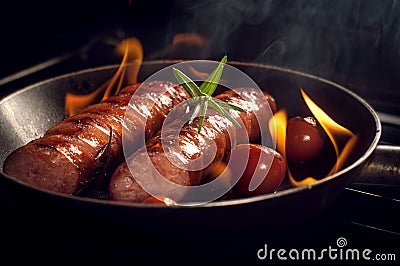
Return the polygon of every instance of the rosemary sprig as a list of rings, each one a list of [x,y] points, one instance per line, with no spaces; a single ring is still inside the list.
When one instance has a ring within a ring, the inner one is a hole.
[[[222,74],[223,68],[227,60],[226,54],[222,59],[217,67],[207,78],[199,87],[187,76],[183,72],[173,67],[173,72],[176,78],[190,96],[195,104],[193,111],[189,120],[190,125],[196,117],[200,111],[200,117],[198,127],[198,132],[200,133],[205,117],[208,106],[209,106],[217,111],[231,122],[236,126],[240,128],[241,126],[230,114],[230,113],[224,109],[230,109],[242,112],[246,112],[247,111],[238,106],[220,101],[214,100],[212,96],[216,89]]]

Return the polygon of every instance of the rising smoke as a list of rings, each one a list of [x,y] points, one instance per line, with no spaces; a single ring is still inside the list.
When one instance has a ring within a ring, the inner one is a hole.
[[[233,1],[225,0],[185,1],[181,0],[174,2],[179,15],[172,18],[170,26],[173,32],[195,32],[203,35],[210,41],[212,48],[208,57],[217,59],[223,54],[229,54],[232,60],[242,60],[282,66],[310,72],[328,77],[332,73],[339,73],[343,75],[363,75],[366,71],[384,75],[392,75],[400,65],[400,30],[399,26],[400,12],[400,3],[395,0],[371,1],[364,0],[330,1],[309,0],[305,1],[277,1],[273,0],[261,1],[237,0]]]

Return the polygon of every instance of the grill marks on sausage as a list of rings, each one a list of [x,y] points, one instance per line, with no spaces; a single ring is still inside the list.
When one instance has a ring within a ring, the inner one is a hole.
[[[185,186],[197,185],[203,182],[208,174],[221,162],[225,159],[231,148],[231,142],[234,146],[239,143],[254,142],[261,136],[257,118],[260,114],[266,101],[264,95],[257,91],[245,88],[225,92],[215,97],[219,100],[239,106],[248,111],[244,113],[232,110],[228,111],[238,122],[242,124],[242,128],[237,128],[226,118],[215,112],[208,115],[204,122],[200,134],[197,129],[199,120],[195,119],[190,125],[186,124],[180,129],[178,143],[179,150],[171,152],[179,152],[181,164],[189,164],[193,160],[204,157],[204,163],[212,161],[209,165],[198,170],[185,170],[190,168],[181,167],[175,161],[171,163],[163,148],[163,141],[174,142],[171,132],[175,131],[182,124],[179,120],[167,126],[164,130],[163,140],[160,133],[147,141],[146,146],[136,152],[117,168],[110,180],[109,191],[110,198],[114,200],[140,202],[151,196],[136,182],[136,177],[145,177],[146,188],[150,189],[158,187],[162,191],[161,184],[157,183],[155,177],[159,174],[173,183]],[[215,153],[212,149],[214,143],[216,148]],[[261,118],[268,120],[265,115]],[[170,196],[166,190],[166,196]]]
[[[156,81],[145,83],[137,90],[141,84],[136,84],[125,87],[120,93],[101,102],[88,107],[79,114],[75,116],[67,118],[62,122],[50,128],[42,138],[34,140],[13,152],[6,160],[4,166],[5,173],[35,186],[63,193],[72,194],[77,192],[90,183],[95,175],[99,173],[99,167],[110,172],[114,170],[117,165],[123,161],[122,134],[124,129],[127,133],[127,139],[131,152],[139,148],[144,131],[146,139],[152,137],[160,128],[170,109],[187,98],[188,96],[182,87],[169,82]],[[135,93],[135,101],[130,102],[133,93]]]

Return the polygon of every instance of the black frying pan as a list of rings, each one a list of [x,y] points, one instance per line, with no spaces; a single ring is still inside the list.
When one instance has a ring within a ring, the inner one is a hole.
[[[234,62],[228,63],[246,72],[262,88],[274,96],[280,109],[284,107],[288,112],[288,117],[310,114],[300,97],[299,88],[303,87],[312,99],[336,121],[360,136],[357,145],[342,170],[311,185],[302,187],[283,189],[276,193],[242,199],[219,201],[193,207],[163,207],[143,205],[131,203],[120,203],[92,198],[64,195],[32,188],[1,172],[0,183],[2,202],[8,208],[19,206],[24,209],[34,210],[43,215],[51,213],[52,220],[56,217],[63,221],[106,231],[121,229],[126,233],[153,231],[156,227],[164,231],[176,230],[195,231],[202,229],[218,231],[244,230],[248,227],[243,224],[253,227],[262,226],[263,230],[270,228],[274,230],[290,227],[297,221],[303,221],[325,207],[337,197],[346,186],[350,184],[368,162],[377,146],[381,133],[381,126],[377,114],[363,99],[347,89],[335,83],[307,74],[272,66]],[[113,75],[117,66],[107,66],[73,73],[43,81],[20,90],[0,100],[0,168],[9,153],[18,147],[41,135],[52,125],[61,121],[64,114],[64,95],[69,91],[97,88]],[[177,62],[171,61],[143,62],[139,75],[139,81],[144,79],[161,68]]]

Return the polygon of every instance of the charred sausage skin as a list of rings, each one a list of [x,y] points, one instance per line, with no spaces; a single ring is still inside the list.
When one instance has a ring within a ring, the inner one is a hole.
[[[169,82],[158,81],[130,85],[121,90],[119,94],[111,97],[97,104],[91,105],[76,115],[68,118],[62,122],[49,128],[43,137],[32,141],[16,150],[7,157],[3,168],[5,173],[33,186],[57,192],[69,194],[77,193],[95,180],[99,166],[110,173],[123,161],[122,136],[123,129],[129,132],[130,153],[136,151],[141,145],[140,141],[143,137],[150,138],[158,132],[165,118],[173,107],[186,99],[188,95],[182,87]],[[135,101],[130,102],[131,98],[135,92]]]
[[[206,155],[211,151],[210,147],[215,143],[216,150],[209,156],[214,156],[211,163],[201,170],[197,171],[191,171],[177,166],[170,161],[164,151],[160,132],[146,142],[146,146],[138,150],[119,166],[111,177],[109,188],[109,195],[112,200],[136,202],[141,202],[150,196],[136,181],[135,176],[144,176],[151,180],[159,173],[168,180],[180,185],[190,186],[200,184],[213,169],[217,165],[225,159],[231,148],[231,146],[236,144],[256,141],[260,136],[260,131],[258,118],[264,105],[270,105],[272,97],[266,93],[260,95],[257,91],[245,88],[241,88],[234,91],[230,90],[214,97],[221,101],[237,105],[246,110],[246,112],[231,111],[232,116],[238,121],[242,123],[242,128],[238,128],[217,112],[208,115],[204,121],[202,129],[199,134],[197,128],[199,120],[195,119],[191,125],[187,124],[182,127],[179,132],[179,146],[184,160],[189,161]],[[180,127],[179,120],[167,127],[165,136],[169,136],[168,130],[177,130],[173,127]],[[155,182],[149,181],[150,186],[160,186]],[[268,117],[262,116],[263,120],[268,121]],[[148,158],[150,158],[152,165],[149,164]]]

